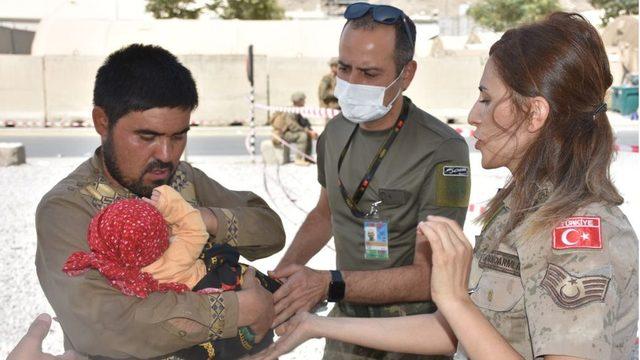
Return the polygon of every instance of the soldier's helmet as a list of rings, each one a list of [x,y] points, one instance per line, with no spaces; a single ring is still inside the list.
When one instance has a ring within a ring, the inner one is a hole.
[[[297,91],[291,95],[291,101],[293,102],[297,102],[306,99],[306,95],[303,92]]]

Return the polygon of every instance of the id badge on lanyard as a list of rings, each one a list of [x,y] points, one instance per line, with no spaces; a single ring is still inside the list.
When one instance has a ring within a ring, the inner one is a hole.
[[[393,128],[371,162],[366,173],[360,182],[353,196],[349,194],[340,178],[340,171],[344,160],[351,143],[359,127],[358,125],[355,126],[342,151],[338,159],[337,174],[338,185],[342,196],[347,206],[355,217],[364,219],[363,227],[364,233],[364,258],[368,260],[385,260],[389,259],[389,221],[379,217],[378,210],[381,201],[373,203],[369,212],[366,212],[358,208],[358,204],[374,176],[381,162],[388,152],[392,144],[403,127],[408,116],[410,101],[406,98],[404,99],[402,111]]]
[[[363,224],[364,230],[364,243],[365,247],[364,252],[364,258],[367,260],[389,260],[389,223],[388,219],[380,218],[378,211],[378,207],[381,203],[381,201],[371,204],[371,209],[366,216]]]

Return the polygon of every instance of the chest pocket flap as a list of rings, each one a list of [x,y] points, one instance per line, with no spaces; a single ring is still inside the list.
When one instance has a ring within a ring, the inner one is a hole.
[[[485,270],[480,277],[477,287],[471,297],[472,301],[479,307],[493,311],[508,311],[514,308],[517,303],[521,300],[524,294],[524,290],[519,277],[490,270]]]
[[[391,207],[406,204],[410,197],[410,193],[404,190],[394,189],[379,189],[379,196],[383,207]]]

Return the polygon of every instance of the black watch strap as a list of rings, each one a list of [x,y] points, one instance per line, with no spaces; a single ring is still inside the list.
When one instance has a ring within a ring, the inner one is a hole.
[[[343,300],[345,295],[345,283],[343,279],[340,271],[336,270],[331,270],[330,272],[332,277],[331,281],[329,285],[327,301],[331,302],[337,302]]]

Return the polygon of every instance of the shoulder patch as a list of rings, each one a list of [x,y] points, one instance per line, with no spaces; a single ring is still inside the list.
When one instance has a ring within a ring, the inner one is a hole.
[[[469,167],[465,166],[444,166],[443,169],[443,176],[455,176],[468,177],[469,175]]]
[[[563,221],[553,229],[553,236],[552,245],[554,250],[577,249],[602,249],[601,221],[600,217],[592,216],[579,216],[575,217],[570,217]]]
[[[574,309],[585,305],[592,302],[603,302],[607,292],[610,278],[604,276],[596,275],[579,277],[568,272],[563,268],[557,265],[549,263],[545,275],[541,283],[541,287],[545,289],[556,304],[560,307],[566,309]]]
[[[435,202],[437,206],[450,207],[467,207],[470,195],[470,173],[468,165],[457,164],[453,162],[444,162],[436,165],[435,174]]]

